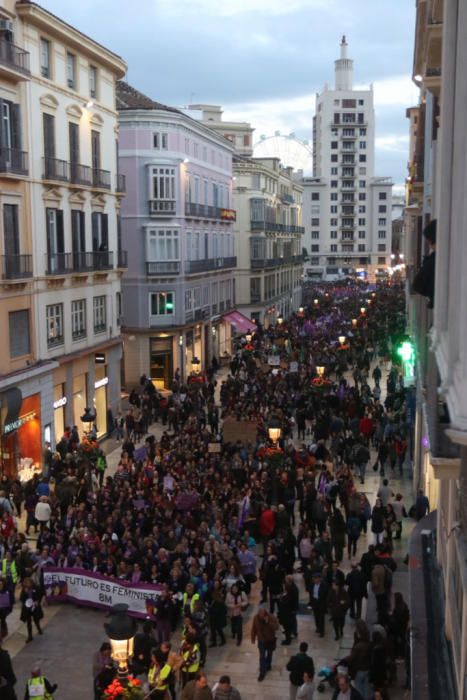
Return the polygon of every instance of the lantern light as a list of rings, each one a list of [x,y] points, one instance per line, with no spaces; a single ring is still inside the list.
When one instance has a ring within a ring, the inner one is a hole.
[[[299,313],[302,314],[304,313],[304,308],[305,307],[301,306],[299,308]]]
[[[193,369],[197,369],[195,368],[201,365],[200,359],[195,356],[194,355],[191,362]]]
[[[339,343],[342,345],[344,345],[346,340],[346,337],[344,335],[340,335],[338,338]]]
[[[283,318],[282,316],[279,316],[277,320],[277,322],[280,326],[282,324],[284,319]]]
[[[361,314],[364,315],[366,311],[366,308],[365,307],[361,307],[360,310]]]
[[[268,428],[268,434],[269,438],[273,444],[276,444],[280,438],[282,433],[281,423],[278,418],[274,417],[269,421]]]
[[[356,327],[357,323],[357,319],[355,318],[354,317],[351,321],[353,327]]]
[[[245,338],[247,343],[249,344],[251,341],[252,340],[252,336],[251,332],[249,332],[245,334]]]
[[[316,297],[314,300],[314,304],[317,305],[319,304],[319,301]]]
[[[137,623],[127,613],[128,605],[124,604],[119,604],[112,607],[110,614],[110,622],[103,625],[104,629],[110,640],[112,652],[112,658],[118,663],[118,673],[120,682],[124,684],[127,680],[128,670],[128,662],[133,654],[134,639],[137,629]]]
[[[316,369],[317,374],[320,378],[321,377],[324,375],[325,371],[325,367],[323,366],[317,366]]]

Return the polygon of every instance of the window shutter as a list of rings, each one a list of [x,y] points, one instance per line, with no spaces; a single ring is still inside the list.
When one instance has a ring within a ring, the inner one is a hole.
[[[12,148],[20,151],[22,146],[21,141],[21,121],[20,104],[11,104],[10,108],[11,110],[11,138]]]
[[[102,214],[101,217],[102,235],[102,239],[101,243],[103,247],[103,249],[107,251],[108,249],[108,215],[106,214]]]
[[[59,209],[55,210],[56,214],[57,243],[57,253],[65,253],[64,246],[64,236],[63,215],[63,211]]]
[[[47,158],[55,158],[55,120],[54,116],[45,113],[43,116],[44,144],[44,156]]]
[[[98,220],[99,212],[92,212],[92,245],[93,251],[99,251],[99,233]]]
[[[3,124],[4,123],[0,124],[0,149],[2,149],[4,142],[5,142],[3,130]],[[0,117],[3,117],[4,101],[4,100],[0,98]],[[2,162],[3,160],[3,154],[2,156]]]
[[[85,215],[83,211],[78,211],[80,239],[79,241],[80,245],[80,252],[86,252],[85,227]]]

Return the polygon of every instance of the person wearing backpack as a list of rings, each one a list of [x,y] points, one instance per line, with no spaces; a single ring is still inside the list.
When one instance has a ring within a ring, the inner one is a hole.
[[[367,465],[370,459],[370,453],[367,447],[361,442],[357,442],[354,448],[353,452],[353,456],[357,473],[360,479],[360,483],[364,485]]]

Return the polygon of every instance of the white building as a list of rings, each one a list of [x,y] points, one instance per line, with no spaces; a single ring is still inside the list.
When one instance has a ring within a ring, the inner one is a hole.
[[[303,221],[305,229],[304,246],[311,257],[311,270],[319,275],[342,268],[361,270],[373,274],[378,270],[385,271],[390,262],[391,246],[391,199],[392,183],[390,178],[374,177],[375,123],[372,86],[366,90],[356,90],[352,88],[353,62],[347,55],[347,44],[344,36],[341,43],[341,56],[335,63],[335,86],[332,90],[326,85],[321,93],[316,95],[316,112],[313,122],[313,178],[304,178]]]

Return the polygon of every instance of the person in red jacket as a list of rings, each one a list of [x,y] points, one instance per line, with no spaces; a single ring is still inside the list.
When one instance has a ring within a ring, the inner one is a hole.
[[[263,539],[264,550],[268,540],[273,536],[276,525],[276,516],[275,509],[272,507],[266,506],[263,510],[260,516],[259,523],[259,530],[260,534]]]
[[[367,444],[369,444],[369,441],[374,431],[374,424],[372,419],[367,414],[360,420],[359,427],[359,432],[363,435],[365,439]]]

